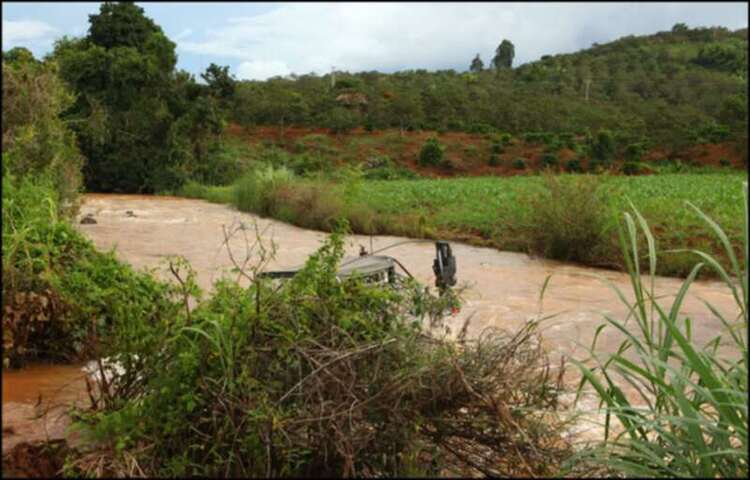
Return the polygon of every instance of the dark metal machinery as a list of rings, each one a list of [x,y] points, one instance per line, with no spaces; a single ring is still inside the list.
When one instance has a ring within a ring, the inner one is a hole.
[[[413,277],[396,258],[369,253],[362,247],[357,257],[345,258],[339,266],[337,276],[342,280],[357,274],[371,280],[384,281],[393,285],[401,275],[396,272],[395,267],[399,266],[409,277]],[[435,284],[441,293],[447,289],[456,285],[456,259],[453,254],[449,243],[444,241],[435,241],[436,251],[436,256],[433,262],[433,271],[436,277]],[[259,275],[263,277],[280,279],[293,277],[303,266],[299,266],[286,270],[263,272]],[[378,250],[379,252],[407,242],[400,243]],[[408,243],[415,242],[411,239]]]
[[[433,268],[436,278],[435,285],[441,291],[456,285],[456,270],[457,272],[456,258],[452,255],[452,251],[449,243],[444,241],[438,241],[435,243],[436,249],[436,257],[433,263]]]

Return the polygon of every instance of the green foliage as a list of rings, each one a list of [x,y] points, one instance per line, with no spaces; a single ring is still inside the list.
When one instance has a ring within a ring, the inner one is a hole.
[[[565,170],[570,173],[581,173],[583,170],[580,160],[577,158],[570,160],[566,162],[565,166]]]
[[[746,44],[744,50],[742,45],[737,43],[712,43],[702,47],[693,61],[698,65],[706,68],[719,70],[741,74],[747,72],[747,51]]]
[[[492,63],[496,70],[513,68],[512,67],[513,60],[515,55],[515,51],[513,43],[504,38],[497,48]]]
[[[453,239],[509,251],[529,251],[528,234],[507,232],[507,225],[527,225],[528,221],[529,198],[539,197],[544,177],[519,175],[507,178],[485,177],[375,181],[362,182],[353,195],[345,196],[346,186],[337,183],[302,179],[287,186],[275,200],[279,207],[276,216],[296,225],[324,229],[328,218],[346,217],[356,233],[373,233],[416,237]],[[611,188],[603,188],[599,194],[609,193],[614,210],[620,211],[627,207],[627,198],[632,198],[638,207],[663,232],[660,245],[665,249],[683,247],[686,240],[685,232],[698,232],[702,228],[692,217],[681,212],[679,207],[687,198],[727,226],[732,244],[738,249],[742,228],[742,200],[737,191],[746,177],[743,173],[715,168],[709,171],[693,171],[683,164],[679,173],[667,169],[657,175],[646,175],[635,177],[613,176],[606,179]],[[623,268],[615,239],[604,236],[602,245],[592,250],[590,258],[581,261],[589,265]],[[692,267],[677,255],[668,255],[658,264],[658,274],[668,276],[686,276]],[[229,204],[232,200],[232,188],[211,187],[200,197]],[[726,264],[721,245],[699,234],[696,245],[718,257]],[[579,176],[562,174],[560,180],[571,186],[569,178]],[[477,232],[468,238],[464,232]]]
[[[437,138],[431,137],[426,140],[421,149],[419,154],[418,163],[423,166],[439,166],[443,164],[444,151],[444,147],[438,142]]]
[[[587,385],[592,386],[605,410],[607,426],[617,419],[623,430],[615,436],[609,429],[603,444],[573,457],[571,463],[583,461],[604,465],[611,471],[624,476],[661,477],[745,478],[748,474],[747,398],[748,362],[747,325],[748,279],[747,264],[748,233],[746,222],[744,233],[744,268],[737,258],[726,233],[719,225],[691,203],[686,202],[723,245],[731,267],[726,270],[715,257],[704,251],[690,249],[697,262],[668,308],[656,299],[654,280],[657,262],[656,243],[645,219],[635,207],[624,215],[625,222],[621,229],[621,243],[633,289],[633,297],[627,297],[617,287],[612,286],[631,314],[628,319],[606,318],[606,323],[597,329],[597,338],[602,329],[612,327],[626,335],[617,352],[604,357],[596,352],[596,337],[590,349],[598,367],[591,368],[575,361],[584,376],[578,391]],[[720,312],[707,303],[710,310],[721,320],[725,329],[705,345],[691,334],[691,318],[681,318],[680,309],[697,274],[705,265],[714,269],[736,300],[737,316]],[[644,281],[639,265],[639,226],[648,246],[648,282]],[[635,386],[636,397],[625,396],[618,385],[622,382]],[[729,359],[719,353],[719,344],[734,350]],[[744,221],[747,222],[747,182],[744,186]]]
[[[488,163],[489,166],[498,166],[502,163],[497,153],[493,152],[490,156]]]
[[[336,107],[328,113],[324,125],[330,129],[331,133],[337,134],[341,133],[345,133],[354,128],[358,125],[358,117],[355,113],[348,109],[343,107]]]
[[[468,130],[470,133],[483,134],[488,134],[493,133],[494,129],[491,125],[482,123],[474,123],[469,126]]]
[[[213,64],[203,76],[209,85],[198,85],[192,76],[183,72],[175,72],[176,59],[175,46],[155,23],[143,14],[143,9],[131,3],[104,2],[99,14],[91,15],[88,37],[72,40],[65,37],[57,42],[52,57],[60,64],[60,75],[78,97],[65,115],[77,133],[81,150],[87,160],[83,172],[87,188],[96,191],[151,192],[175,189],[196,170],[198,180],[204,180],[208,177],[200,171],[205,163],[212,163],[224,125],[220,108],[231,93],[232,82],[226,70]]]
[[[3,175],[3,209],[3,306],[4,366],[19,366],[32,359],[47,359],[59,361],[81,360],[95,352],[97,338],[106,337],[116,322],[151,322],[173,312],[175,307],[169,299],[169,287],[157,281],[148,274],[136,272],[129,266],[118,261],[113,252],[102,254],[65,220],[57,216],[56,194],[52,182],[29,177],[19,180],[12,175]]]
[[[465,74],[449,71],[410,70],[389,74],[375,72],[347,73],[346,78],[358,78],[357,92],[367,97],[367,117],[376,129],[397,128],[404,130],[417,127],[427,130],[477,131],[475,125],[485,125],[519,135],[525,132],[549,132],[560,134],[590,130],[628,131],[633,138],[643,138],[665,148],[680,148],[692,144],[691,128],[713,120],[729,126],[735,135],[747,130],[747,79],[743,72],[735,73],[719,68],[708,68],[693,62],[704,46],[718,44],[747,55],[746,31],[711,28],[659,33],[649,36],[625,37],[613,42],[571,54],[555,55],[511,69],[475,71]],[[322,126],[328,112],[338,106],[330,98],[330,76],[301,75],[295,79],[275,79],[264,82],[239,82],[236,121],[245,124],[278,124],[283,111],[286,124]],[[574,150],[575,138],[560,137],[560,145]],[[296,93],[298,97],[276,94],[281,90]],[[584,101],[588,79],[590,101]]]
[[[239,210],[254,212],[264,216],[270,216],[277,211],[276,196],[283,187],[291,182],[293,178],[293,173],[284,167],[267,166],[267,167],[248,172],[239,179],[235,186],[236,204]]]
[[[641,167],[639,163],[635,161],[627,160],[622,166],[622,173],[626,175],[638,175],[641,171]]]
[[[624,155],[626,162],[639,162],[642,158],[646,151],[645,146],[641,143],[633,143],[628,145],[625,149]]]
[[[556,167],[559,163],[558,156],[553,153],[547,153],[543,154],[540,161],[541,168],[546,169],[544,168],[549,168]]]
[[[484,70],[484,64],[479,55],[480,54],[477,54],[472,61],[469,69],[471,72],[478,73]]]
[[[43,177],[51,179],[55,204],[63,211],[70,213],[74,211],[81,182],[81,169],[83,159],[76,145],[75,137],[58,116],[73,103],[73,97],[58,78],[56,64],[36,62],[26,49],[13,49],[3,59],[2,154],[3,175],[13,175],[20,179],[28,177]]]
[[[417,175],[406,167],[398,166],[389,156],[378,156],[367,162],[363,175],[366,180],[387,180],[410,179],[417,178]]]
[[[732,135],[728,127],[714,122],[711,122],[700,127],[695,134],[696,143],[711,143],[716,144],[730,139]]]
[[[514,169],[521,170],[526,168],[526,160],[522,158],[515,158],[512,163],[512,166]]]
[[[608,165],[612,162],[615,152],[615,142],[612,133],[608,130],[600,130],[596,135],[594,139],[590,144],[590,148],[592,159],[596,160],[599,164]]]
[[[541,187],[528,192],[518,200],[527,206],[524,218],[510,213],[506,209],[501,210],[500,224],[504,226],[504,234],[514,236],[524,242],[529,252],[548,258],[586,263],[591,263],[597,258],[609,258],[612,243],[610,234],[612,225],[613,195],[612,189],[597,176],[569,176],[563,177],[545,173]]]
[[[451,296],[436,298],[415,282],[407,280],[398,288],[365,283],[360,279],[341,281],[335,275],[344,253],[344,236],[334,233],[293,278],[278,285],[257,278],[246,288],[224,278],[214,285],[214,294],[188,313],[176,312],[167,324],[136,319],[131,325],[119,324],[104,353],[124,364],[100,396],[109,400],[81,416],[93,437],[105,441],[117,439],[118,444],[104,453],[112,469],[121,473],[125,458],[133,458],[145,474],[157,476],[193,475],[224,476],[395,476],[416,468],[434,476],[442,468],[466,470],[469,448],[481,444],[482,454],[470,456],[472,468],[497,475],[512,474],[525,462],[535,475],[550,475],[571,450],[559,434],[564,422],[543,407],[555,401],[561,387],[546,373],[547,361],[533,321],[516,333],[487,332],[480,341],[462,339],[460,345],[432,333],[427,324],[442,330],[442,312],[456,300]],[[472,445],[457,448],[443,439],[463,437]],[[190,269],[181,272],[187,291],[193,292]],[[512,419],[496,414],[500,400],[513,414]],[[255,274],[262,265],[248,266],[247,274]],[[481,387],[482,396],[465,394]],[[427,452],[431,462],[422,460]]]

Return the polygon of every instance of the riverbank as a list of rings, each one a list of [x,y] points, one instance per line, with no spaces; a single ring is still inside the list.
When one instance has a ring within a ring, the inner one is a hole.
[[[581,265],[624,270],[616,225],[632,200],[656,234],[659,251],[690,248],[706,251],[728,263],[722,245],[685,201],[690,201],[724,227],[735,250],[740,252],[743,222],[741,184],[748,179],[744,173],[669,174],[629,177],[561,175],[553,177],[530,176],[506,178],[491,177],[378,181],[353,178],[337,181],[297,178],[285,171],[268,169],[248,174],[231,186],[216,187],[189,184],[180,191],[182,196],[235,205],[240,210],[281,220],[301,227],[330,230],[340,217],[347,218],[354,233],[399,235],[418,238],[455,240],[505,251],[528,253],[546,258],[577,262]],[[656,273],[666,276],[686,277],[698,257],[687,252],[671,252],[660,257]]]

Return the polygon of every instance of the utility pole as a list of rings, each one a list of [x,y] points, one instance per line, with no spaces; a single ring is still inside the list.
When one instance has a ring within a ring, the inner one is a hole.
[[[332,66],[331,69],[331,88],[332,90],[335,86],[335,66]]]
[[[589,78],[588,77],[585,81],[585,101],[588,102],[589,100],[589,88],[592,80]]]

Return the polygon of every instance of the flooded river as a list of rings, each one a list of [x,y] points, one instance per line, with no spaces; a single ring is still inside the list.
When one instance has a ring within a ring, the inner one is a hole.
[[[468,334],[476,335],[489,326],[514,329],[530,318],[542,314],[555,316],[544,322],[544,338],[553,356],[565,355],[583,359],[597,326],[602,323],[604,314],[625,319],[627,309],[602,279],[608,280],[631,298],[629,278],[624,273],[581,267],[557,262],[531,258],[527,255],[452,243],[453,252],[457,259],[459,284],[467,285],[462,311],[448,322],[455,333],[471,315]],[[167,197],[91,194],[86,196],[79,216],[92,214],[97,224],[75,224],[101,251],[115,248],[118,257],[136,267],[160,267],[159,275],[168,278],[165,268],[165,257],[172,255],[184,255],[196,271],[198,284],[206,290],[234,265],[224,245],[224,229],[245,224],[249,245],[254,240],[256,223],[265,245],[276,244],[276,257],[267,268],[281,268],[299,265],[321,245],[327,233],[302,229],[276,221],[237,211],[227,206],[196,200]],[[29,414],[40,393],[50,394],[47,388],[78,381],[77,393],[82,393],[82,385],[73,372],[78,367],[34,367],[42,370],[27,369],[3,375],[3,451],[6,447],[6,405],[21,405]],[[721,324],[701,301],[706,300],[731,318],[738,314],[730,291],[720,282],[695,282],[681,312],[693,319],[693,337],[702,344],[722,331]],[[434,243],[405,243],[382,253],[396,257],[416,278],[429,285],[433,285],[432,261],[435,255]],[[353,235],[346,240],[347,255],[356,255],[361,247],[379,249],[408,239],[398,237]],[[657,294],[664,295],[663,304],[669,306],[682,281],[674,278],[656,278]],[[244,262],[247,243],[240,230],[228,242],[236,261]],[[599,350],[615,351],[621,339],[613,333],[603,335],[599,342]],[[539,300],[541,289],[548,274],[551,278],[541,306]],[[47,373],[40,373],[45,368],[56,369]],[[50,374],[58,379],[50,382]]]

